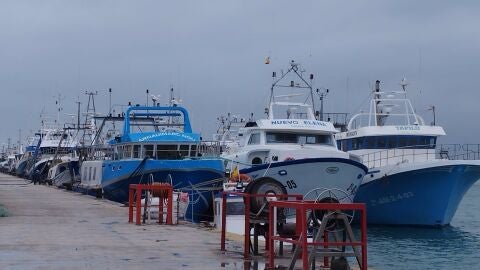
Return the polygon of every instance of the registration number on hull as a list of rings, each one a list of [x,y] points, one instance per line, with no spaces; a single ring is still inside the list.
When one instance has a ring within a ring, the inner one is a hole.
[[[409,192],[399,193],[395,195],[384,196],[379,198],[375,200],[370,200],[370,204],[373,206],[387,204],[392,203],[403,200],[408,199],[414,197],[414,193],[410,191]]]

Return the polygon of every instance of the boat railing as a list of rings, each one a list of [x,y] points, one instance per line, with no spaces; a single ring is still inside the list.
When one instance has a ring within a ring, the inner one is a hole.
[[[459,160],[480,160],[480,144],[442,144],[435,147],[437,148],[431,148],[431,145],[418,145],[399,148],[388,149],[361,155],[360,156],[364,164],[369,168],[379,167],[389,165],[411,162],[425,161],[438,159]]]
[[[41,149],[40,152],[43,155],[53,155],[57,154],[62,155],[66,155],[72,153],[72,148],[66,148],[62,147],[57,150],[57,148],[53,148]]]
[[[424,161],[438,159],[437,150],[429,145],[416,145],[407,147],[387,149],[366,154],[360,155],[364,164],[369,168],[373,168],[410,162],[415,162]]]
[[[349,113],[324,113],[319,115],[319,120],[324,121],[331,122],[334,126],[336,128],[342,132],[346,131],[349,117]]]
[[[456,160],[480,160],[480,144],[442,144],[437,146],[438,153],[438,157],[443,159]]]
[[[225,146],[219,141],[202,141],[200,145],[199,143],[198,149],[198,153],[203,157],[219,157],[222,152],[225,148]]]

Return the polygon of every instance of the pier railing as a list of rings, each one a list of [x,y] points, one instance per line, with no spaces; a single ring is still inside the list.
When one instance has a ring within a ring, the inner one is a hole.
[[[364,164],[369,168],[372,168],[411,162],[418,162],[438,159],[459,160],[480,160],[480,144],[442,144],[435,147],[437,148],[431,148],[427,145],[422,145],[410,146],[402,148],[398,148],[388,149],[360,155]]]

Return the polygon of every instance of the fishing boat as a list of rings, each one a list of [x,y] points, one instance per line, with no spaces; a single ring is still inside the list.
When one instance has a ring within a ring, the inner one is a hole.
[[[39,142],[39,147],[35,151],[33,155],[33,164],[27,173],[28,177],[34,181],[34,183],[42,183],[48,181],[48,173],[51,167],[62,161],[68,161],[76,157],[76,153],[75,150],[79,142],[75,138],[74,134],[71,133],[69,129],[47,128],[42,128],[40,133],[43,134]]]
[[[292,61],[288,70],[277,79],[275,71],[273,77],[274,81],[271,88],[269,107],[265,109],[267,118],[248,122],[238,130],[238,140],[235,146],[230,145],[222,155],[227,161],[227,169],[233,172],[239,171],[243,181],[264,181],[283,190],[284,194],[306,194],[312,190],[320,188],[344,191],[346,195],[341,197],[343,202],[352,201],[367,169],[355,155],[338,150],[334,135],[337,131],[331,122],[316,120],[320,114],[314,110],[314,92],[312,87],[313,75],[310,75],[310,82],[301,75],[302,71],[298,63]],[[287,85],[283,82],[291,79]],[[279,93],[283,89],[287,94]],[[300,93],[291,93],[292,89]]]
[[[185,108],[172,104],[168,106],[130,106],[124,114],[124,123],[123,134],[110,141],[110,145],[113,149],[113,155],[111,159],[82,161],[81,170],[81,187],[90,190],[96,190],[103,193],[106,198],[123,203],[128,201],[129,184],[164,182],[172,184],[175,190],[188,193],[190,202],[186,214],[186,218],[195,222],[213,219],[212,205],[214,192],[221,189],[225,174],[223,161],[217,157],[209,157],[201,154],[201,138],[199,133],[193,132],[188,112]]]
[[[72,189],[73,185],[80,181],[80,175],[79,171],[80,163],[78,157],[74,157],[66,160],[61,160],[50,168],[48,174],[47,178],[49,182],[53,185],[61,188]]]
[[[340,149],[361,156],[364,163],[369,169],[367,174],[355,197],[355,202],[362,202],[367,204],[367,221],[371,224],[394,225],[411,225],[442,226],[450,223],[464,195],[473,184],[480,178],[480,160],[455,160],[445,152],[436,150],[437,138],[445,135],[444,129],[434,124],[428,125],[415,111],[411,101],[407,98],[406,81],[402,80],[400,91],[380,91],[380,82],[376,81],[375,87],[368,111],[354,115],[350,120],[347,126],[347,131],[337,134],[336,138]]]
[[[39,145],[40,138],[40,134],[36,134],[36,136],[30,137],[27,140],[27,145],[23,154],[16,166],[15,173],[18,177],[23,177],[28,169],[30,169],[28,165],[32,163],[33,157],[34,154],[36,149]]]

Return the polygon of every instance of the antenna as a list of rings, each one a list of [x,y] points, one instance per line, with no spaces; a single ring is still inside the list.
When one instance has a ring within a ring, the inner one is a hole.
[[[148,105],[149,98],[149,89],[146,89],[146,105],[148,108],[149,104]]]
[[[152,95],[154,94],[150,95],[151,98],[154,106],[158,106],[157,101],[160,99],[161,95]]]
[[[436,124],[436,116],[435,109],[436,109],[435,105],[430,105],[432,106],[429,106],[428,110],[431,110],[433,114],[433,121],[432,126],[435,126]]]
[[[77,103],[77,130],[81,129],[80,128],[80,112],[81,102],[79,101],[75,102]]]
[[[401,86],[404,92],[405,98],[407,97],[406,94],[407,94],[406,89],[406,85],[407,87],[408,83],[405,77],[404,76],[400,83]]]
[[[112,88],[109,88],[108,92],[109,90],[109,115],[111,115],[112,105]]]
[[[57,118],[56,123],[59,124],[60,120],[60,112],[64,109],[61,106],[61,101],[65,99],[65,96],[62,96],[61,93],[59,93],[56,100],[55,104],[57,105]]]
[[[325,88],[322,88],[323,91],[320,91],[317,87],[316,92],[319,96],[320,102],[320,116],[319,120],[324,121],[324,100],[328,94],[329,93],[329,89]],[[311,76],[313,76],[312,74]]]

